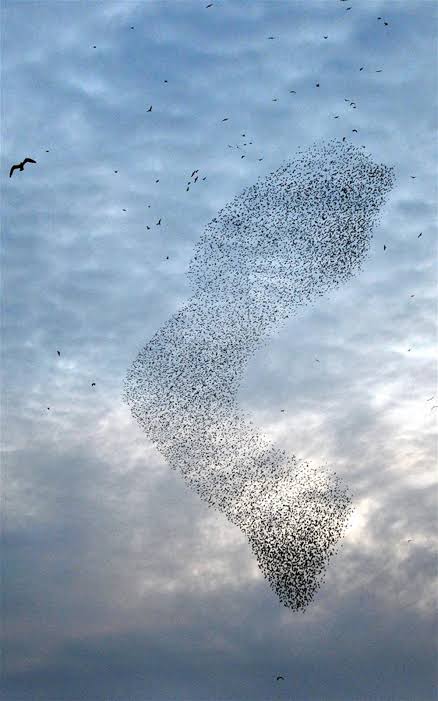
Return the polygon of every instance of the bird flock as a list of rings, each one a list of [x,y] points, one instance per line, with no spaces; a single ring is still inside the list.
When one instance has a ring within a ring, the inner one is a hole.
[[[344,531],[351,509],[351,495],[334,472],[302,462],[269,444],[237,407],[236,396],[248,360],[291,315],[357,273],[369,247],[372,231],[394,178],[392,168],[376,163],[344,136],[340,139],[317,143],[242,192],[208,224],[198,243],[188,271],[193,293],[186,306],[172,316],[147,344],[127,372],[124,395],[135,418],[158,449],[206,503],[222,512],[245,533],[261,570],[282,603],[293,610],[305,610],[323,581],[324,571]],[[187,191],[206,176],[196,168],[185,185]],[[228,148],[237,150],[254,144],[244,132],[240,143],[228,144]],[[9,175],[36,161],[28,157],[11,167]],[[357,110],[356,100],[344,97],[349,109]],[[230,116],[223,116],[218,123],[229,122]],[[386,28],[390,23],[378,16]],[[154,225],[163,224],[161,216]],[[272,34],[265,39],[277,40]]]
[[[171,317],[142,350],[127,372],[124,395],[132,413],[151,441],[203,500],[223,513],[245,533],[263,574],[284,605],[296,611],[305,609],[321,584],[326,566],[341,537],[351,511],[351,498],[336,473],[302,462],[269,444],[237,407],[236,396],[245,366],[253,353],[266,343],[273,331],[300,308],[345,281],[358,271],[370,244],[371,233],[381,207],[393,184],[393,169],[374,162],[356,146],[335,140],[315,144],[241,193],[208,224],[195,249],[188,272],[193,293],[186,305]]]

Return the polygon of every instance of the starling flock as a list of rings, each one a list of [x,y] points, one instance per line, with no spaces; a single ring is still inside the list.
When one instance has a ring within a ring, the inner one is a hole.
[[[286,319],[300,308],[352,277],[359,270],[370,245],[371,233],[381,207],[393,183],[393,169],[373,162],[358,147],[335,140],[316,144],[242,192],[208,224],[195,249],[188,273],[193,292],[186,306],[170,317],[142,350],[126,374],[125,397],[134,417],[166,460],[208,504],[222,512],[245,533],[264,576],[285,606],[296,611],[305,610],[320,586],[327,563],[343,533],[351,511],[351,497],[335,473],[304,463],[269,444],[237,407],[236,399],[240,380],[250,357]]]

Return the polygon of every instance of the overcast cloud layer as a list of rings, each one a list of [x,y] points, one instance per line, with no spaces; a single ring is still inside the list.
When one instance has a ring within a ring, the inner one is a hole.
[[[4,519],[2,524],[4,653],[1,686],[6,701],[224,701],[290,699],[297,701],[431,701],[436,674],[436,421],[438,400],[436,350],[436,218],[437,12],[433,2],[246,2],[216,1],[186,2],[2,2],[2,386]],[[324,585],[304,615],[283,608],[262,576],[242,532],[198,499],[148,442],[121,399],[125,372],[145,343],[190,294],[185,272],[198,237],[216,212],[244,188],[317,139],[345,136],[366,147],[373,160],[395,167],[395,181],[361,274],[300,312],[251,360],[240,391],[240,405],[268,439],[298,458],[336,470],[353,492],[355,511],[338,555],[330,563]],[[38,161],[9,178],[9,167],[28,155]],[[200,180],[185,190],[195,168]]]

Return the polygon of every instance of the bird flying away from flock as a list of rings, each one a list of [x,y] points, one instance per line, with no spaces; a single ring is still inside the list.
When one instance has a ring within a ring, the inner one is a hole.
[[[18,169],[21,171],[25,170],[24,169],[24,165],[27,163],[36,163],[36,161],[28,157],[27,157],[20,163],[12,165],[9,176],[10,178],[15,170]]]

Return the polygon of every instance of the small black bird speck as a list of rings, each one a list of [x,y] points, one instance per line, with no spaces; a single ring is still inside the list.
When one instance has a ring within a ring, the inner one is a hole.
[[[362,71],[364,68],[365,67],[362,67],[358,70]]]
[[[357,133],[357,129],[353,128],[355,129],[352,129],[352,133],[353,132]]]
[[[420,234],[416,237],[419,238],[422,236],[422,232],[420,232]]]
[[[320,86],[320,84],[318,83],[316,83],[316,87],[319,88]]]
[[[297,94],[296,93],[296,91],[294,90],[290,90],[289,93]]]
[[[161,225],[161,217],[156,224],[157,225]]]
[[[328,39],[328,36],[325,36],[322,38],[327,39]]]
[[[385,251],[387,247],[385,246],[387,245],[384,245],[383,250]]]
[[[21,171],[25,170],[24,169],[24,165],[27,163],[32,163],[36,164],[36,161],[32,159],[27,157],[21,163],[17,164],[15,164],[11,167],[9,177],[11,177],[14,171],[14,170],[18,169]]]
[[[148,108],[147,112],[151,112],[152,110],[152,104],[149,109]]]
[[[158,179],[154,182],[158,183],[159,181],[159,179]]]
[[[91,384],[92,387],[96,386],[96,384],[97,383],[93,382]]]
[[[284,680],[284,677],[280,675],[276,677],[276,679],[277,681],[282,680]]]
[[[223,121],[221,122],[228,121],[228,118],[225,118],[221,120]]]

